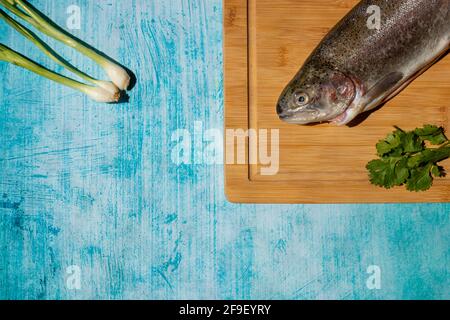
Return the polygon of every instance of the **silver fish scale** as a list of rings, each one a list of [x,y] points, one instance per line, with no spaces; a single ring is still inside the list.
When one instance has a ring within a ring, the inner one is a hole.
[[[420,56],[433,57],[441,50],[439,44],[450,36],[450,0],[364,0],[325,38],[316,51],[310,58],[309,63],[314,64],[319,68],[324,64],[332,66],[342,71],[351,73],[365,83],[369,88],[384,76],[395,70],[405,73],[414,68],[417,63],[422,63]],[[369,29],[367,25],[368,16],[367,9],[370,5],[378,5],[381,10],[381,30]]]

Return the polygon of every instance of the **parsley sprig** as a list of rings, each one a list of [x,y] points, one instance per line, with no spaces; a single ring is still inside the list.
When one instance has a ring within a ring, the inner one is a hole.
[[[434,177],[445,177],[445,170],[438,163],[450,157],[450,142],[447,138],[443,128],[432,125],[426,125],[422,128],[418,128],[412,131],[405,131],[397,127],[395,131],[390,134],[383,140],[379,141],[376,147],[379,158],[368,163],[367,167],[371,183],[378,186],[390,189],[396,186],[406,185],[407,190],[417,192],[429,190],[433,183]]]

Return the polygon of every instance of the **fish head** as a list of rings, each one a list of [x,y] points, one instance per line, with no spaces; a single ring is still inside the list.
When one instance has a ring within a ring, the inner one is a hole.
[[[288,123],[305,125],[306,124],[325,122],[332,122],[343,117],[350,107],[357,94],[357,88],[352,78],[337,70],[325,68],[304,67],[300,72],[288,85],[284,90],[279,99],[277,106],[277,113],[281,120]]]

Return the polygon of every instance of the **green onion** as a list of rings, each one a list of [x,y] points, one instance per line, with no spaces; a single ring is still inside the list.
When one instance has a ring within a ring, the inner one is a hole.
[[[120,98],[120,93],[113,93],[100,87],[87,85],[58,74],[40,65],[8,47],[0,43],[0,61],[5,61],[23,68],[56,82],[79,91],[85,94],[94,100],[99,102],[110,103],[118,102]]]
[[[114,94],[120,94],[119,89],[112,82],[100,80],[95,79],[88,75],[80,71],[72,65],[66,61],[60,56],[51,48],[34,33],[23,25],[6,14],[7,13],[0,8],[0,18],[1,18],[25,37],[33,43],[43,52],[53,60],[60,65],[64,67],[81,78],[104,89],[109,91]]]
[[[111,80],[119,89],[124,90],[128,89],[131,79],[129,74],[123,67],[89,47],[54,23],[27,2],[23,0],[0,0],[1,3],[11,12],[32,25],[41,32],[75,49],[100,65],[104,70]]]

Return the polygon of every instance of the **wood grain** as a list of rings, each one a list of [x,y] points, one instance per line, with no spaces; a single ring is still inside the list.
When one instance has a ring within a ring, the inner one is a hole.
[[[261,175],[261,165],[226,165],[226,194],[231,201],[258,203],[369,203],[414,202],[447,202],[450,198],[450,179],[438,180],[431,191],[419,194],[407,192],[403,187],[387,191],[370,185],[365,166],[375,155],[375,143],[392,130],[394,124],[409,130],[428,123],[450,127],[450,59],[446,57],[420,77],[398,96],[379,110],[369,115],[365,121],[354,127],[337,127],[325,124],[314,126],[298,126],[282,123],[276,115],[275,106],[281,91],[324,36],[358,1],[354,0],[339,1],[333,0],[316,1],[312,0],[284,0],[275,2],[267,0],[251,0],[247,1],[225,0],[225,125],[227,129],[280,129],[280,168],[278,174],[271,176]],[[253,147],[251,138],[247,147]]]

